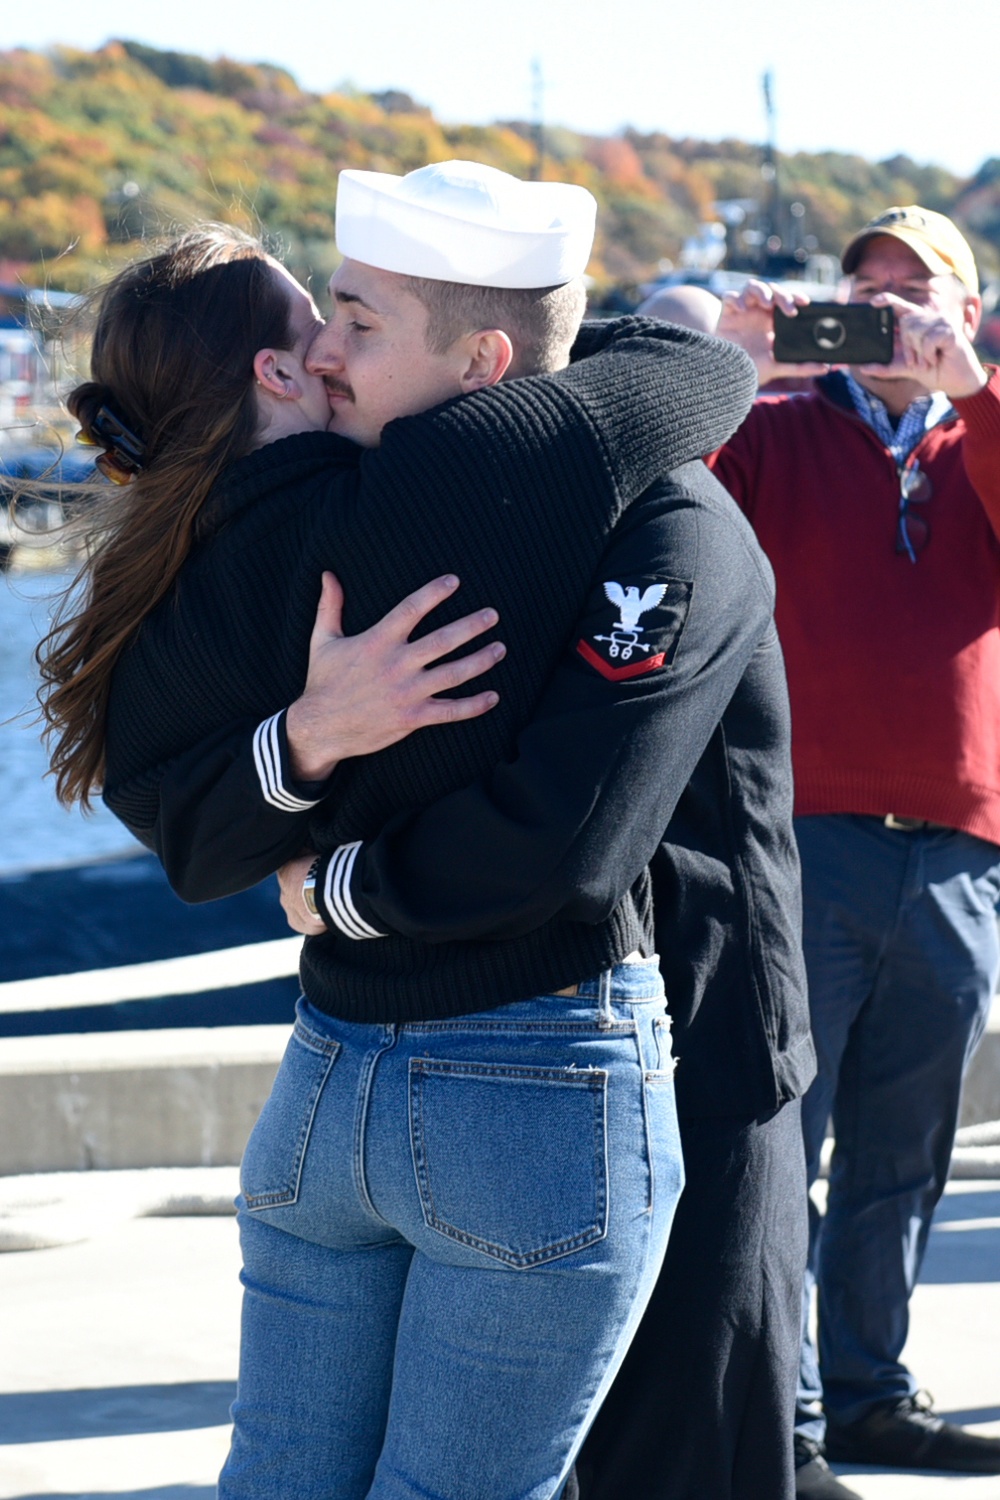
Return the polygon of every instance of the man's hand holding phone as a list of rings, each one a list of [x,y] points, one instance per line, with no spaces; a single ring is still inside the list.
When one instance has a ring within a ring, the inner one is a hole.
[[[739,293],[725,293],[716,335],[738,345],[753,359],[757,369],[759,386],[763,387],[778,378],[796,377],[801,378],[825,374],[830,364],[812,361],[783,362],[776,359],[774,351],[774,315],[776,309],[793,318],[800,307],[808,306],[809,298],[801,293],[784,291],[768,283],[750,279]]]
[[[987,383],[988,375],[958,318],[953,319],[940,309],[913,304],[894,294],[880,293],[871,299],[871,306],[891,308],[895,315],[896,337],[893,361],[889,365],[875,364],[859,366],[862,374],[892,378],[906,377],[925,387],[928,392],[940,391],[953,400],[976,394]]]

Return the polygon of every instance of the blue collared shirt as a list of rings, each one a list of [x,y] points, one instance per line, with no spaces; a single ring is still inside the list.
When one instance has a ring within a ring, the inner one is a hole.
[[[916,398],[901,415],[894,431],[886,406],[881,399],[861,386],[849,371],[844,371],[847,387],[858,415],[876,434],[893,457],[898,468],[902,469],[913,450],[927,431],[954,414],[950,399],[940,391]]]

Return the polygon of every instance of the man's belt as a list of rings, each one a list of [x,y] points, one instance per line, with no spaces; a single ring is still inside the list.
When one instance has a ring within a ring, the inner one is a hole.
[[[951,832],[955,831],[951,826],[928,820],[922,820],[903,816],[899,816],[889,813],[881,820],[885,827],[896,831],[909,832],[939,830]]]

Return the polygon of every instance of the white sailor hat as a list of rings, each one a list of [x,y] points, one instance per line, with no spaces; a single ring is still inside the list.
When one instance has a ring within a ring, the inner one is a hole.
[[[539,288],[563,284],[582,274],[591,255],[597,202],[587,189],[572,184],[522,181],[497,169],[474,162],[450,161],[430,165],[402,176],[349,169],[340,172],[336,208],[336,244],[343,256],[381,269],[412,276],[499,288]]]

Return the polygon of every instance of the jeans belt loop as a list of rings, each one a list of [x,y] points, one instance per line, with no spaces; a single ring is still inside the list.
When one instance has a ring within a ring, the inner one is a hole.
[[[605,969],[599,976],[598,1026],[603,1029],[610,1028],[614,1020],[611,1001],[612,973],[611,969]]]

